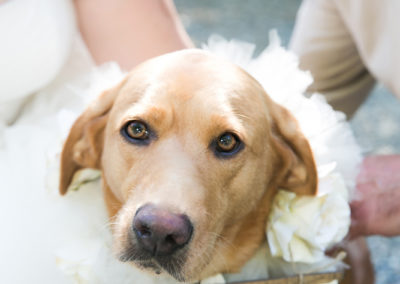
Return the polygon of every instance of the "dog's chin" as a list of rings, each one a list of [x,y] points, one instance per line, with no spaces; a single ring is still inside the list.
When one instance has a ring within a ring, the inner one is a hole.
[[[158,275],[166,273],[175,279],[180,282],[186,282],[190,280],[188,276],[184,274],[184,265],[186,261],[186,251],[181,251],[177,252],[172,255],[168,256],[152,256],[145,252],[136,249],[132,247],[119,254],[119,260],[125,262],[129,262],[131,263],[140,269],[145,271],[151,274]]]
[[[154,254],[144,250],[132,234],[126,234],[124,238],[115,238],[113,243],[115,255],[120,261],[127,262],[140,269],[157,277],[164,275],[168,275],[176,280],[180,282],[196,282],[210,276],[215,273],[214,269],[209,267],[212,253],[216,249],[218,241],[215,235],[206,235],[200,240],[195,238],[187,245],[178,249],[170,255]]]

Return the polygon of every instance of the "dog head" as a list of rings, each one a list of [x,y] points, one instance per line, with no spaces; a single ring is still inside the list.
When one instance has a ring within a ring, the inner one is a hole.
[[[65,193],[75,171],[87,167],[101,169],[105,199],[114,224],[113,229],[115,251],[119,260],[134,262],[137,266],[158,272],[166,272],[180,281],[195,281],[217,273],[237,271],[250,258],[265,239],[265,228],[271,203],[278,189],[285,189],[303,195],[315,194],[317,186],[316,170],[310,146],[300,131],[296,121],[286,109],[273,102],[255,79],[235,65],[198,50],[187,50],[173,53],[150,60],[137,67],[117,86],[103,93],[77,120],[71,130],[62,152],[60,192]]]

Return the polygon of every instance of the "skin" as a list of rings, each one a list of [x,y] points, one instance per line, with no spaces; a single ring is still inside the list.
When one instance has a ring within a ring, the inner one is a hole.
[[[172,0],[116,0],[112,1],[104,0],[75,0],[74,2],[79,29],[88,48],[96,63],[100,64],[111,61],[116,61],[124,70],[129,70],[138,64],[150,58],[173,51],[193,47],[193,44],[186,32],[179,18]]]
[[[355,200],[351,203],[352,215],[352,223],[350,233],[350,238],[354,239],[361,236],[375,235],[392,236],[400,235],[400,208],[399,204],[400,198],[400,175],[398,174],[400,170],[400,155],[388,155],[386,156],[374,156],[366,157],[362,165],[360,173],[357,179],[357,188]]]
[[[75,123],[65,144],[62,154],[60,192],[64,193],[75,171],[83,167],[94,167],[102,170],[105,200],[113,223],[114,246],[117,257],[131,261],[139,267],[151,266],[156,271],[167,272],[180,281],[196,281],[218,273],[237,272],[265,240],[265,227],[271,203],[278,188],[284,188],[300,194],[315,194],[317,177],[313,157],[307,141],[298,129],[297,123],[287,110],[273,102],[258,83],[240,68],[201,51],[189,50],[170,54],[148,61],[134,69],[121,84],[101,95]],[[149,203],[165,208],[177,214],[186,214],[194,226],[194,233],[189,244],[166,259],[147,259],[141,252],[136,240],[131,233],[132,220],[138,208]],[[120,134],[125,124],[133,119],[145,122],[151,134],[148,145],[136,144],[128,141]],[[223,158],[217,155],[212,142],[225,132],[234,132],[244,145],[236,154]]]

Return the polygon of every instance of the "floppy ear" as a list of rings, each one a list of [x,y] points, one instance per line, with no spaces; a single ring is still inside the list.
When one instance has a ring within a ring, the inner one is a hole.
[[[293,192],[299,195],[315,195],[317,192],[317,172],[311,148],[307,140],[302,133],[296,120],[287,109],[273,102],[272,103],[271,113],[272,115],[272,138],[274,147],[278,156],[278,164],[277,185],[279,189],[285,189]]]
[[[68,187],[71,182],[75,172],[82,168],[91,168],[100,169],[100,164],[103,145],[103,134],[109,112],[112,107],[119,90],[120,84],[118,86],[104,92],[93,102],[89,106],[81,116],[74,123],[64,144],[61,156],[60,179],[59,191],[63,196],[67,191]]]

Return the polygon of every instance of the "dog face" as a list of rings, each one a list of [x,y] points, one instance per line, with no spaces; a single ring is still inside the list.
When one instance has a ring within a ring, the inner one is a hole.
[[[265,239],[264,233],[270,206],[277,189],[283,188],[301,194],[316,194],[316,171],[309,144],[299,130],[296,121],[286,110],[272,101],[258,83],[243,70],[232,64],[201,51],[187,50],[165,55],[151,60],[135,68],[121,84],[103,93],[81,116],[73,126],[62,152],[60,192],[64,194],[76,170],[86,167],[102,169],[105,200],[114,223],[113,230],[115,251],[118,258],[157,273],[166,272],[180,281],[195,281],[217,273],[237,271],[246,262]]]

